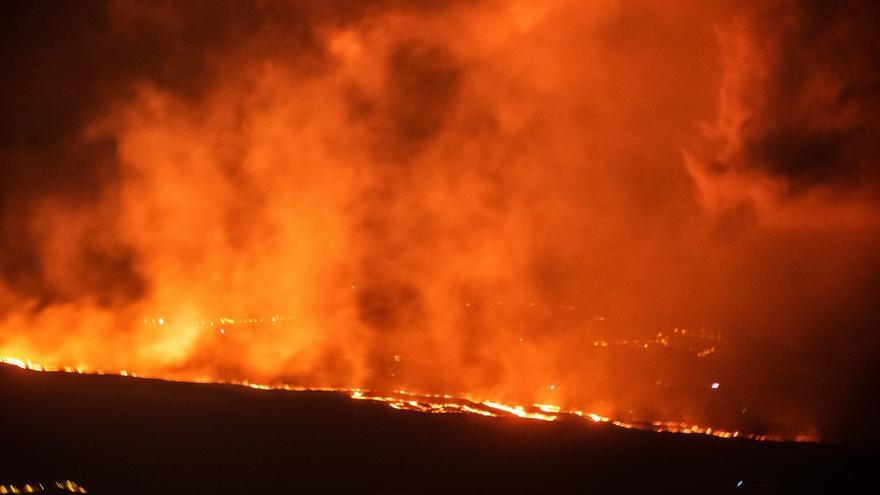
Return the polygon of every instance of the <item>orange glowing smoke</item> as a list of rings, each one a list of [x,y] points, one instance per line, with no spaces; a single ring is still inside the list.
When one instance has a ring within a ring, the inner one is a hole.
[[[865,117],[857,103],[874,95],[848,91],[874,76],[871,60],[854,55],[849,73],[826,56],[842,39],[828,34],[811,41],[802,34],[827,28],[803,2],[773,2],[767,11],[718,2],[494,1],[294,5],[286,2],[213,6],[159,2],[146,7],[110,1],[85,40],[82,98],[61,99],[74,110],[42,113],[18,124],[19,139],[1,148],[11,170],[4,192],[0,246],[0,354],[89,368],[124,369],[160,377],[455,394],[500,403],[556,403],[565,409],[685,420],[690,423],[755,409],[763,428],[812,433],[840,415],[811,403],[861,405],[850,378],[866,370],[877,337],[850,348],[875,323],[878,239],[876,150],[861,133],[876,136],[878,112]],[[726,336],[680,356],[649,358],[666,335],[681,326]],[[832,31],[862,38],[855,2],[841,8]],[[714,395],[703,385],[673,395],[677,383],[712,383],[720,373],[727,385]],[[65,70],[50,48],[36,79]],[[634,358],[601,344],[638,341],[643,353]],[[842,179],[821,167],[854,162]],[[740,393],[719,411],[719,396]]]

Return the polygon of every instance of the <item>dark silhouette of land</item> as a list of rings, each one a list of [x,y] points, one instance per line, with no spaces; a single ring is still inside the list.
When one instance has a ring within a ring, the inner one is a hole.
[[[868,446],[778,443],[626,430],[605,424],[568,420],[550,423],[512,418],[491,418],[462,414],[430,414],[393,410],[380,403],[353,400],[336,393],[267,391],[229,385],[176,383],[123,377],[32,372],[0,364],[0,484],[61,479],[75,480],[94,494],[245,493],[365,493],[398,494],[437,493],[619,493],[623,492],[776,493],[838,492],[856,490],[869,481]]]

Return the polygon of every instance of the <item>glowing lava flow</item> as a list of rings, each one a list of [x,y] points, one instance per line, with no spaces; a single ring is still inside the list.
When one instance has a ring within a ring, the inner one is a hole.
[[[19,486],[13,485],[0,484],[0,495],[12,494],[40,493],[49,491],[58,492],[83,493],[89,493],[86,489],[74,481],[68,480],[63,481],[59,481],[43,483],[42,482],[30,483]]]
[[[220,383],[242,386],[262,390],[307,391],[320,391],[346,394],[353,399],[379,402],[397,410],[439,414],[472,414],[496,418],[507,417],[546,421],[554,421],[564,418],[581,418],[592,423],[607,423],[620,428],[672,433],[709,435],[721,438],[740,438],[758,441],[818,441],[814,438],[800,436],[795,438],[721,430],[683,422],[661,421],[619,421],[595,413],[576,410],[562,410],[559,406],[550,404],[535,404],[531,406],[509,405],[487,400],[483,401],[453,397],[448,395],[422,394],[400,390],[385,394],[359,389],[256,384],[245,381],[194,380],[198,383]],[[108,372],[101,370],[87,370],[81,367],[59,366],[47,366],[34,363],[28,359],[0,356],[0,362],[32,371],[90,374],[108,374],[132,377],[153,378],[124,371]],[[178,381],[157,378],[166,381]]]
[[[402,390],[386,395],[374,395],[356,388],[349,396],[354,399],[371,400],[385,403],[394,409],[415,411],[429,413],[469,413],[492,417],[514,416],[527,419],[534,419],[546,421],[553,421],[557,419],[557,415],[545,414],[520,405],[512,406],[490,401],[479,402],[467,399],[456,398],[446,395],[427,395],[408,393]]]

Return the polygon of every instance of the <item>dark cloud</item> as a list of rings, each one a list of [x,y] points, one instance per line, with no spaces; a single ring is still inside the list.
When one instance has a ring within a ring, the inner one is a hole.
[[[378,283],[373,283],[368,287],[358,290],[357,297],[359,317],[368,327],[380,330],[392,330],[416,323],[422,312],[420,294],[417,288],[397,282],[379,279]]]
[[[819,185],[840,191],[866,187],[877,193],[880,189],[880,139],[880,33],[873,27],[880,18],[880,7],[876,2],[854,1],[832,2],[786,1],[765,5],[747,19],[747,41],[754,51],[737,76],[742,85],[733,96],[744,103],[743,121],[738,131],[742,152],[727,163],[735,169],[758,171],[787,182],[790,193],[803,192]]]
[[[130,247],[117,241],[105,242],[101,240],[114,236],[115,225],[112,217],[95,216],[87,220],[88,226],[70,226],[79,219],[65,220],[56,216],[59,210],[69,211],[73,217],[104,209],[108,192],[119,177],[115,143],[111,140],[85,140],[65,137],[39,148],[16,146],[0,154],[4,167],[4,182],[0,194],[0,280],[23,296],[37,299],[42,304],[95,297],[102,305],[133,300],[143,295],[145,282],[134,267],[134,253]],[[57,237],[64,245],[67,275],[59,277],[50,274],[52,264],[60,261],[46,251],[51,237]],[[68,225],[71,229],[59,234]]]
[[[0,79],[0,146],[42,146],[49,145],[78,129],[100,99],[95,86],[102,72],[113,72],[114,68],[101,68],[103,61],[98,53],[109,25],[103,2],[83,2],[76,4],[37,1],[33,2],[10,2],[4,5],[4,14],[0,26],[0,59],[3,69]],[[6,168],[13,166],[7,161]]]
[[[417,39],[411,39],[399,42],[390,49],[386,57],[383,90],[379,95],[372,95],[362,88],[353,85],[349,92],[348,111],[354,122],[365,127],[372,137],[375,156],[380,162],[400,164],[412,162],[431,139],[441,132],[448,116],[454,112],[463,69],[445,46]]]
[[[447,115],[455,111],[455,98],[461,76],[461,69],[457,67],[451,55],[441,47],[433,46],[415,42],[404,42],[394,48],[389,56],[387,85],[390,89],[387,102],[392,132],[397,136],[402,156],[412,155],[429,140],[441,131]]]

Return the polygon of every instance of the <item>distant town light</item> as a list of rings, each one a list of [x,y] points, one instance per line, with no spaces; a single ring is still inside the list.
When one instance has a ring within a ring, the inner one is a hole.
[[[714,382],[711,384],[711,388],[713,389],[717,389],[721,386],[720,385],[718,382]]]

